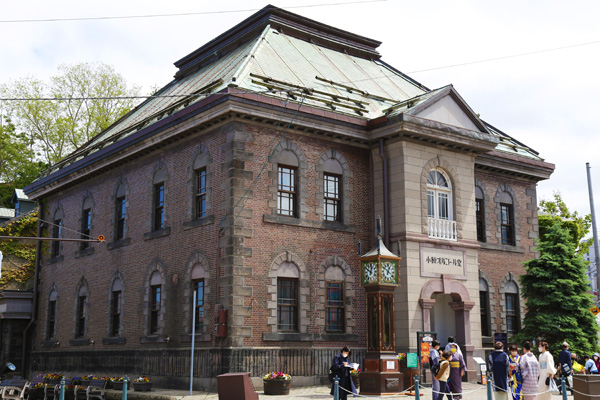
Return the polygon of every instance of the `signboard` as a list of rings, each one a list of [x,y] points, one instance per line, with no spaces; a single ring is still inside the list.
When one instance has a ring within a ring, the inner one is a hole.
[[[482,385],[487,385],[487,372],[482,370]]]
[[[407,353],[407,368],[418,368],[418,357],[417,353]]]
[[[590,309],[590,310],[595,316],[599,314],[600,314],[600,308],[599,308],[596,306]]]
[[[427,247],[423,246],[421,249],[421,273],[425,276],[438,276],[442,274],[446,275],[465,276],[465,251],[443,249],[432,247]]]
[[[507,351],[507,333],[494,333],[494,343],[498,342],[502,342],[504,346],[505,351]]]
[[[437,332],[426,332],[418,331],[417,334],[417,344],[418,358],[421,362],[420,363],[421,368],[419,372],[420,379],[422,383],[426,383],[429,378],[427,371],[429,368],[429,352],[432,347],[432,342],[437,338]]]

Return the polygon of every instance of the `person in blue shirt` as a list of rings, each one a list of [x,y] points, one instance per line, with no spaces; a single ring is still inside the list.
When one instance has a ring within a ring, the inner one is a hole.
[[[591,359],[589,355],[585,355],[584,358],[585,364],[584,366],[586,374],[598,374],[599,372],[594,361],[594,360]]]
[[[497,342],[494,346],[494,350],[489,357],[490,371],[492,372],[494,391],[494,396],[496,400],[508,400],[508,381],[510,366],[510,360],[508,355],[504,351],[502,342]]]
[[[438,394],[440,391],[440,384],[438,378],[437,380],[433,372],[433,368],[440,363],[440,355],[439,350],[440,346],[440,342],[436,340],[433,340],[430,350],[429,356],[430,358],[430,365],[432,380],[432,399],[437,400],[443,397]]]
[[[566,381],[566,385],[568,389],[573,393],[571,384],[572,380],[571,376],[573,372],[572,365],[572,361],[571,354],[569,350],[569,345],[567,342],[563,342],[562,346],[562,350],[559,354],[558,358],[561,375],[565,377]],[[562,386],[559,386],[559,391],[562,392]]]
[[[349,359],[351,352],[349,348],[345,346],[333,359],[332,370],[335,376],[340,377],[339,386],[339,400],[346,400],[348,393],[352,393],[356,396],[357,392],[350,375],[351,368],[348,367],[350,363]],[[331,390],[330,395],[334,396],[334,390],[335,382],[334,382]]]

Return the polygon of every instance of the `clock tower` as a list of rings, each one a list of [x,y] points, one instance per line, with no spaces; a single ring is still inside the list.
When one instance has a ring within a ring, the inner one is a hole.
[[[393,394],[403,391],[403,374],[399,372],[397,356],[395,349],[394,311],[394,290],[399,284],[399,263],[401,258],[389,251],[381,240],[379,218],[378,220],[378,229],[377,247],[360,257],[361,269],[361,284],[366,289],[367,317],[367,352],[363,364],[363,371],[360,375],[360,394],[377,395]]]

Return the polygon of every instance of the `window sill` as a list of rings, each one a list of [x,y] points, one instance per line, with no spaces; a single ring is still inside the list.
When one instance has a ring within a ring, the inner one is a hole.
[[[94,248],[92,247],[88,247],[88,248],[81,250],[77,251],[75,254],[75,258],[79,258],[85,256],[91,255],[94,254]]]
[[[110,250],[122,247],[130,244],[130,238],[125,238],[120,240],[111,242],[107,244],[107,248]]]
[[[484,249],[493,250],[512,252],[519,253],[524,253],[525,251],[522,247],[512,246],[514,245],[495,244],[479,242],[480,248]]]
[[[263,214],[263,222],[268,223],[287,225],[327,230],[332,230],[352,233],[356,232],[356,227],[350,226],[335,222],[325,221],[314,221],[278,215]]]
[[[169,343],[168,336],[156,335],[149,335],[147,336],[140,336],[140,344],[159,343]]]
[[[211,335],[207,333],[198,333],[196,334],[195,335],[195,342],[210,342],[211,340]],[[192,337],[191,333],[186,335],[180,335],[180,342],[183,343],[191,343]]]
[[[214,215],[210,215],[205,217],[189,221],[183,223],[184,230],[190,229],[196,227],[209,225],[214,223]]]
[[[149,240],[169,235],[170,233],[170,227],[166,227],[161,229],[160,229],[149,232],[144,234],[144,240]]]
[[[118,336],[120,337],[115,337],[103,338],[102,340],[102,344],[105,345],[116,345],[125,344],[126,342],[126,338],[124,337]]]
[[[73,339],[69,340],[69,345],[74,346],[86,346],[91,344],[90,340],[86,338],[80,338],[78,339]]]
[[[300,342],[304,342],[313,341],[313,335],[304,333],[263,333],[262,341],[285,341]]]
[[[48,264],[52,264],[62,262],[64,260],[64,256],[62,255],[57,255],[59,256],[49,258],[47,262]]]
[[[41,347],[58,347],[60,344],[60,342],[56,340],[49,340],[45,341],[42,341],[41,343]]]
[[[355,334],[339,333],[326,333],[324,334],[316,334],[314,338],[315,341],[326,341],[330,342],[345,341],[359,341],[359,335]]]

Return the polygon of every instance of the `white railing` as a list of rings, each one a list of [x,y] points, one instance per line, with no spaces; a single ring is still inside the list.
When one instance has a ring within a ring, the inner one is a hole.
[[[430,218],[428,220],[428,234],[430,238],[455,241],[457,240],[457,234],[456,221],[444,219]]]

